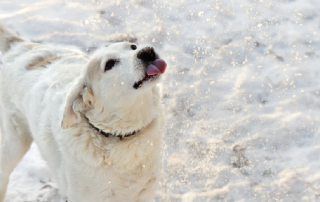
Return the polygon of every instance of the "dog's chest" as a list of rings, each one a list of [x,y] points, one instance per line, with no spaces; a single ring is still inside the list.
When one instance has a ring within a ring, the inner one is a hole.
[[[77,163],[78,168],[72,168],[77,170],[77,177],[72,184],[80,184],[84,187],[78,187],[77,193],[87,193],[90,201],[99,201],[98,198],[108,198],[111,202],[124,196],[124,201],[146,201],[141,199],[153,193],[157,186],[157,176],[159,176],[161,166],[160,155],[160,142],[161,136],[157,136],[151,135],[153,130],[150,131],[135,137],[129,137],[122,140],[118,138],[107,138],[98,134],[93,134],[89,132],[77,132],[73,131],[72,134],[67,134],[63,135],[63,142],[67,143],[64,148],[66,149],[64,153],[70,154],[64,157]],[[99,193],[92,195],[89,193]]]
[[[84,166],[80,168],[76,171],[76,178],[71,179],[71,184],[77,184],[77,187],[71,192],[75,193],[79,193],[79,201],[125,201],[129,202],[146,201],[145,199],[152,198],[154,191],[157,187],[157,176],[159,176],[159,166],[156,167],[152,165],[148,165],[150,166],[139,169],[133,170],[135,171],[129,170],[120,172],[116,169],[110,167],[94,169]],[[82,164],[78,164],[79,167]]]

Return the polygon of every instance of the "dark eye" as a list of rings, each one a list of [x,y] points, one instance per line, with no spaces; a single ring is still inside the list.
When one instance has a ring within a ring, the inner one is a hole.
[[[138,49],[137,48],[137,46],[135,45],[131,45],[131,49],[134,50]]]
[[[112,59],[110,60],[106,63],[105,70],[106,71],[112,69],[112,68],[116,63],[116,61]]]

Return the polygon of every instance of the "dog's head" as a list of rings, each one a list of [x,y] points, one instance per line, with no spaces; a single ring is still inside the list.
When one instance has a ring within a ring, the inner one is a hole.
[[[132,108],[147,107],[151,107],[153,100],[152,96],[153,88],[160,79],[160,75],[166,70],[166,64],[157,54],[152,47],[143,47],[139,48],[134,44],[126,42],[122,42],[111,45],[101,52],[92,56],[81,76],[74,83],[67,95],[62,122],[62,127],[67,128],[71,127],[79,123],[81,119],[81,113],[85,113],[88,118],[93,122],[102,125],[104,121],[112,121],[111,118],[116,116],[120,119],[124,119],[124,116],[136,116]]]

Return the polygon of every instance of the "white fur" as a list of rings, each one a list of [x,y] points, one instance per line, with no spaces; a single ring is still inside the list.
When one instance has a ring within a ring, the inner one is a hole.
[[[9,176],[14,168],[29,148],[32,141],[36,143],[43,157],[47,162],[57,182],[62,193],[68,196],[68,202],[99,202],[106,201],[145,202],[152,201],[156,190],[161,166],[160,153],[160,146],[164,123],[164,116],[162,108],[159,102],[159,90],[156,84],[159,79],[145,82],[140,89],[133,89],[134,83],[144,77],[144,65],[137,57],[138,50],[132,50],[127,42],[113,44],[91,58],[78,51],[27,42],[7,40],[8,38],[16,35],[0,23],[0,44],[0,48],[3,52],[3,63],[0,74],[0,182],[0,202],[4,199]],[[85,116],[97,127],[107,132],[117,133],[118,135],[140,130],[137,134],[120,140],[119,137],[104,137],[89,125]],[[41,58],[47,58],[53,56],[61,57],[45,65],[34,69],[26,67]],[[120,60],[111,70],[104,72],[105,63],[110,59]]]

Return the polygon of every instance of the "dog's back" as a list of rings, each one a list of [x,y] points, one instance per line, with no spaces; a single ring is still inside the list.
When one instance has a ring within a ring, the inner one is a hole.
[[[2,53],[3,54],[9,50],[12,44],[13,44],[24,41],[17,35],[17,34],[8,28],[0,21],[0,50]]]
[[[87,57],[81,52],[62,48],[24,41],[14,32],[8,28],[0,21],[0,49],[2,53],[2,66],[0,70],[0,146],[0,202],[3,201],[9,176],[14,168],[29,148],[34,138],[36,142],[41,138],[34,137],[44,133],[39,129],[48,127],[51,121],[58,118],[59,113],[54,113],[54,116],[47,115],[52,108],[58,109],[62,106],[53,106],[60,102],[61,105],[67,91],[67,88],[76,75],[81,73],[81,66],[87,62]],[[57,152],[49,149],[41,155],[51,155],[47,152]],[[50,145],[55,145],[54,139],[51,139]],[[66,63],[73,64],[66,67]],[[43,143],[43,147],[50,147]],[[57,99],[62,101],[57,103]],[[52,98],[51,95],[57,95]],[[46,138],[45,134],[42,138]],[[43,148],[39,147],[40,151]]]
[[[0,126],[1,131],[0,136],[0,195],[0,201],[3,201],[8,181],[9,175],[20,160],[26,151],[28,150],[32,140],[28,133],[28,128],[26,124],[21,117],[17,116],[18,110],[13,107],[11,102],[10,104],[2,88],[7,88],[1,84],[4,83],[0,80],[0,108],[1,112],[0,117]],[[4,56],[7,52],[14,44],[21,43],[23,40],[20,39],[16,33],[9,29],[0,21],[0,50]],[[1,79],[7,75],[3,73],[3,66],[0,73],[0,79]],[[16,121],[20,122],[20,127],[16,127]],[[10,133],[14,134],[12,137],[5,134]],[[7,117],[7,115],[13,115],[9,120]],[[6,146],[12,143],[10,142],[14,143],[10,147]]]

